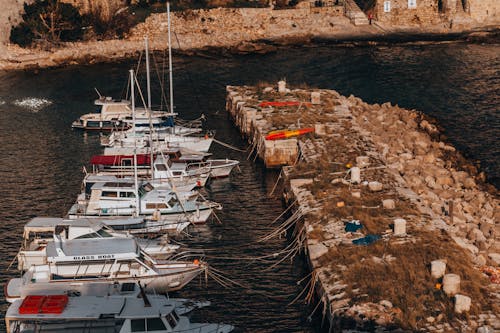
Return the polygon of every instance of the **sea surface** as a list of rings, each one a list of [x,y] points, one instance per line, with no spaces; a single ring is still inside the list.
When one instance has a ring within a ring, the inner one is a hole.
[[[493,184],[500,186],[500,44],[472,44],[455,42],[449,43],[354,47],[334,45],[281,49],[274,53],[261,55],[199,57],[175,56],[174,63],[175,110],[182,118],[193,119],[205,114],[205,127],[216,131],[216,138],[244,150],[247,146],[225,112],[225,85],[251,85],[263,82],[274,84],[283,78],[291,85],[334,89],[345,95],[352,94],[372,103],[390,102],[407,108],[419,110],[437,119],[451,142],[468,157],[479,162]],[[71,122],[79,116],[94,110],[95,86],[103,95],[120,97],[125,90],[129,68],[137,67],[135,59],[124,62],[43,70],[0,73],[0,259],[0,283],[19,275],[15,268],[7,269],[19,248],[24,224],[34,216],[63,216],[75,200],[81,185],[83,165],[87,166],[91,156],[101,152],[98,133],[88,134],[71,129]],[[193,282],[175,296],[212,300],[212,305],[193,314],[195,320],[231,323],[240,331],[271,332],[321,332],[321,305],[310,318],[316,304],[305,304],[303,297],[291,305],[292,300],[302,291],[304,284],[296,283],[308,274],[303,258],[296,257],[273,268],[272,264],[282,258],[281,250],[288,244],[285,238],[264,242],[258,240],[276,228],[271,223],[283,210],[280,197],[269,195],[278,173],[264,170],[261,164],[247,159],[247,154],[213,144],[213,156],[234,158],[241,161],[240,170],[229,179],[214,180],[205,191],[206,197],[221,203],[224,209],[216,214],[223,224],[213,223],[191,231],[192,237],[182,241],[192,246],[206,249],[206,260],[221,274],[237,283],[237,287],[228,290],[211,279]],[[161,55],[155,54],[156,64],[153,77],[153,103],[159,104],[160,90],[156,73],[162,73],[164,66]],[[0,298],[0,321],[8,305]],[[267,261],[255,259],[269,256]]]

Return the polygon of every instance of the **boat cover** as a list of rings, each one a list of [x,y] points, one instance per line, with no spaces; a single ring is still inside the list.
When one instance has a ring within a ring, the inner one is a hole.
[[[91,158],[91,164],[94,165],[122,166],[124,160],[129,160],[127,161],[133,160],[134,156],[132,155],[96,155]],[[146,165],[150,164],[150,154],[137,154],[137,165]]]

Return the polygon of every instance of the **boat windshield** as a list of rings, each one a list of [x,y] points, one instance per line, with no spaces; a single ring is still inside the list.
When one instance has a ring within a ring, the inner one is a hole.
[[[147,193],[153,190],[154,189],[152,185],[149,183],[147,183],[139,187],[138,194],[139,192],[139,197],[142,197]]]

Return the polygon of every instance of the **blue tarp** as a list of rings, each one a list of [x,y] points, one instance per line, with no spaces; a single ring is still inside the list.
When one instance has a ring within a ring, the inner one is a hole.
[[[353,244],[358,245],[369,245],[380,239],[381,237],[382,236],[378,235],[369,234],[362,238],[356,239],[352,241]]]
[[[346,222],[345,225],[345,231],[348,232],[355,232],[363,227],[359,220],[351,220],[353,221]]]

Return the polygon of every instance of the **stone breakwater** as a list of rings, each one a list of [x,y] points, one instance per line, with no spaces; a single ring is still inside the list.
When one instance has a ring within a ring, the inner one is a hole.
[[[485,176],[459,154],[455,148],[443,141],[436,125],[422,114],[413,110],[406,110],[388,103],[370,105],[353,96],[345,97],[332,90],[308,89],[288,89],[262,85],[257,87],[227,87],[227,109],[237,125],[252,145],[252,152],[261,158],[267,167],[283,166],[285,198],[300,220],[295,227],[294,238],[305,251],[312,271],[308,287],[316,290],[317,299],[313,306],[329,319],[331,329],[351,328],[364,329],[383,328],[443,332],[453,331],[474,332],[492,332],[500,329],[500,308],[500,256],[499,199],[497,190],[483,182]],[[272,142],[264,138],[271,130],[295,128],[313,127],[316,133]],[[289,106],[270,106],[262,101],[288,101]]]

